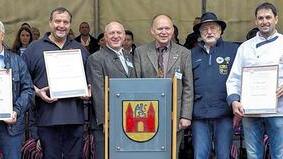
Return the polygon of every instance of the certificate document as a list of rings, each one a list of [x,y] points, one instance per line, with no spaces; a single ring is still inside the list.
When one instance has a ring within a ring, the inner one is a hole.
[[[44,57],[47,75],[49,88],[50,92],[50,98],[66,98],[84,96],[88,96],[88,89],[85,74],[83,62],[80,49],[74,49],[72,50],[64,50],[48,51],[44,51]]]
[[[259,114],[276,113],[277,111],[277,99],[276,95],[278,76],[278,65],[271,65],[269,66],[262,66],[248,67],[244,67],[242,70],[242,74],[241,103],[243,106],[244,110],[244,114]]]
[[[13,110],[12,91],[12,70],[10,69],[0,69],[0,120],[3,120],[11,118],[11,117]]]

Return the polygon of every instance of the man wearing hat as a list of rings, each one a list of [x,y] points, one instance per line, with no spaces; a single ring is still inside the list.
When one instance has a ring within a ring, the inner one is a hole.
[[[217,159],[230,159],[230,150],[232,142],[233,128],[233,116],[231,107],[229,107],[226,101],[227,94],[225,82],[228,77],[238,46],[237,44],[224,41],[221,36],[226,27],[226,23],[224,21],[218,20],[216,15],[211,12],[205,12],[201,18],[201,22],[193,27],[194,31],[200,34],[201,40],[192,50],[192,60],[194,88],[194,96],[192,128],[194,153],[196,159],[200,159],[209,158],[212,151],[212,145],[214,145]]]

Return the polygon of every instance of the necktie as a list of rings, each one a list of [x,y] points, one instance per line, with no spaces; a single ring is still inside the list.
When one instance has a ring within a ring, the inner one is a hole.
[[[0,55],[0,69],[3,69],[5,67],[4,60],[4,56],[2,55]]]
[[[124,57],[122,52],[120,51],[118,52],[119,58],[120,60],[126,73],[128,74],[128,69],[125,58]]]
[[[167,49],[167,47],[161,47],[157,49],[158,53],[158,77],[160,78],[164,78],[164,53]]]

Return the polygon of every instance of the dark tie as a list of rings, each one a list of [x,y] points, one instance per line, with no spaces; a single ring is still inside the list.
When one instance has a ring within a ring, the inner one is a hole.
[[[164,52],[166,52],[167,48],[168,47],[161,47],[157,49],[158,55],[158,78],[164,78]]]

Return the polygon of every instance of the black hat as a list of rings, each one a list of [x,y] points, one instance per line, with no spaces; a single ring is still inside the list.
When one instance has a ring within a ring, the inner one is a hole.
[[[218,20],[216,15],[214,13],[210,12],[208,12],[204,13],[201,17],[201,19],[200,23],[199,23],[195,25],[194,26],[193,28],[194,32],[199,33],[199,28],[200,28],[202,24],[209,22],[215,22],[219,24],[221,26],[222,32],[223,34],[223,30],[224,31],[226,27],[226,23],[224,21]]]

